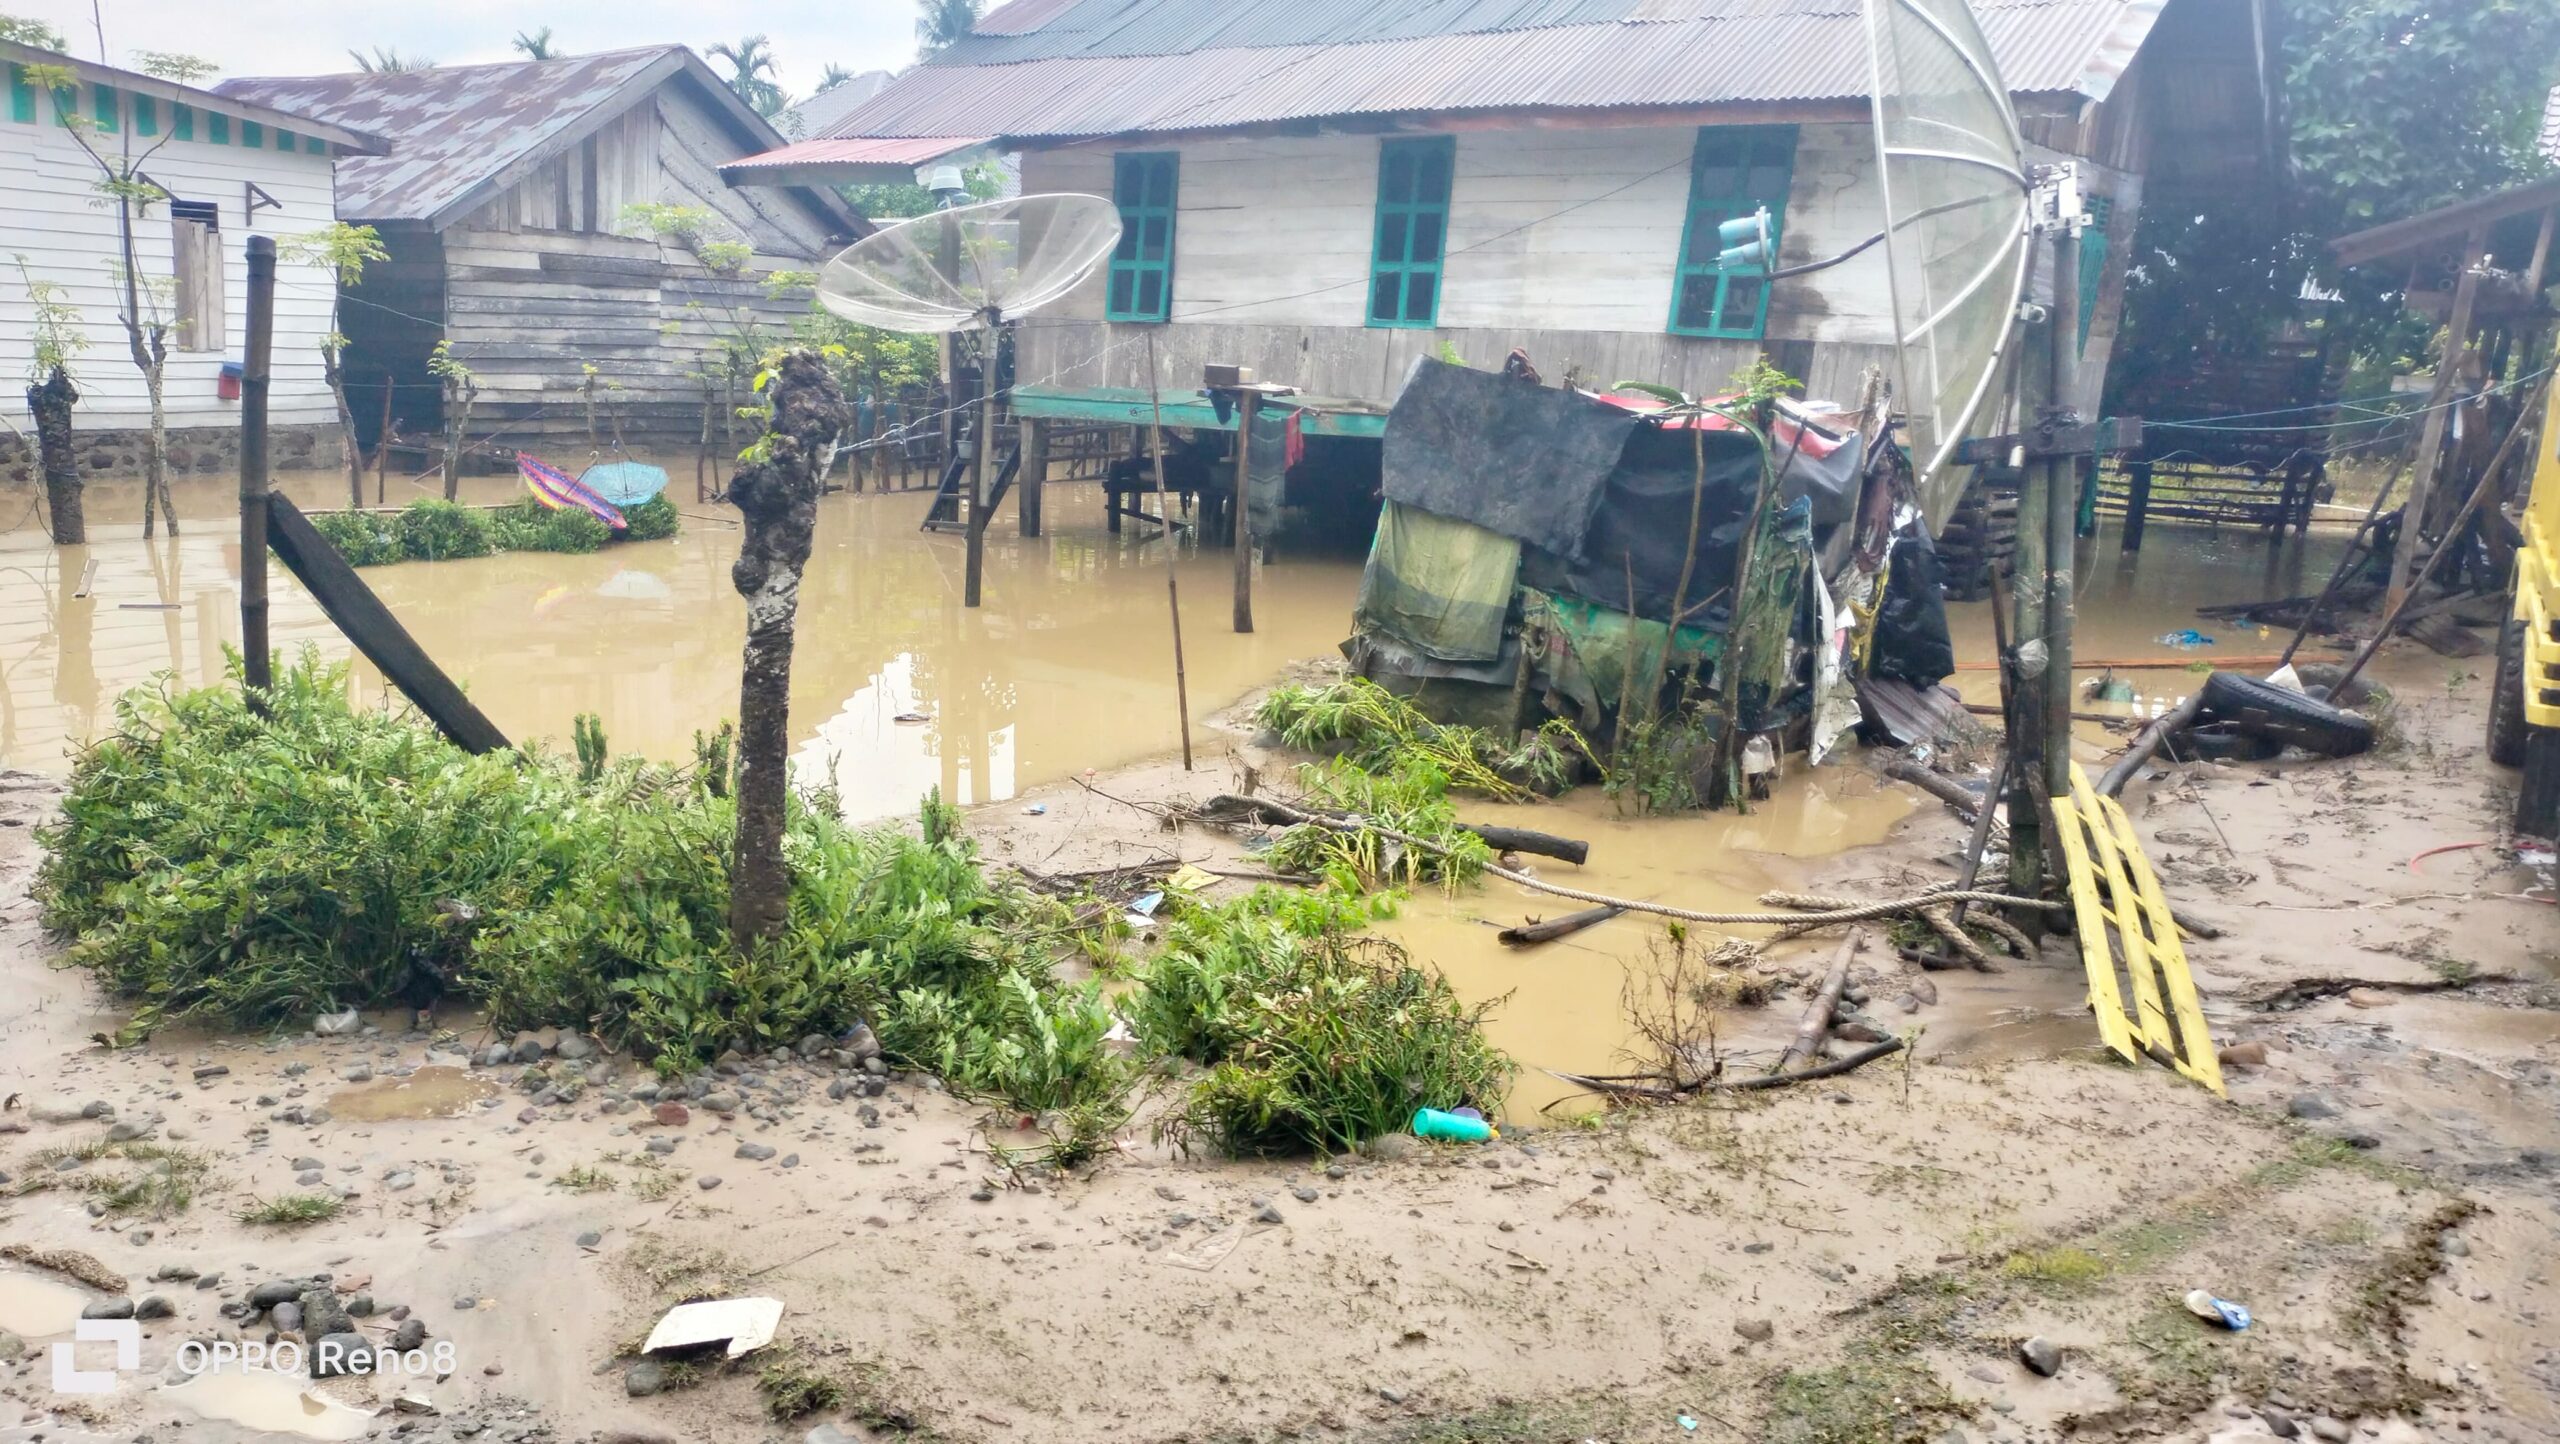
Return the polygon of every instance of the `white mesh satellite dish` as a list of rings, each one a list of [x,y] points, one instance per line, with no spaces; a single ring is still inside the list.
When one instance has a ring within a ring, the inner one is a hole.
[[[1104,198],[1079,194],[1043,194],[935,211],[887,226],[838,254],[821,271],[816,292],[821,305],[843,319],[897,332],[939,334],[988,326],[1054,301],[1080,283],[1115,247],[1122,233],[1116,208]]]
[[[1965,0],[1865,0],[1900,390],[1924,507],[1932,533],[1943,525],[1961,495],[1966,476],[1948,460],[1981,416],[1998,383],[2030,252],[2031,191],[2017,119],[1985,38]]]

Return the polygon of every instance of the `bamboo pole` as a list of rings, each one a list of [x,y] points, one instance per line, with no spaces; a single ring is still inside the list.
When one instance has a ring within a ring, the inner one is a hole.
[[[1177,560],[1179,549],[1168,500],[1161,440],[1161,379],[1158,373],[1154,330],[1150,328],[1146,334],[1149,373],[1151,414],[1149,433],[1159,517],[1165,541],[1166,575],[1183,765],[1185,772],[1193,769],[1193,754],[1187,707],[1187,685],[1179,610]]]
[[[990,454],[994,446],[995,386],[999,335],[997,319],[988,312],[979,369],[979,413],[972,440],[966,518],[964,607],[975,609],[981,605],[983,586],[985,535],[988,519],[987,490],[990,474]]]
[[[1782,1074],[1798,1062],[1811,1063],[1817,1059],[1828,1036],[1832,1018],[1844,990],[1849,965],[1862,944],[1864,933],[1853,927],[1836,949],[1824,981],[1809,1005],[1792,1040],[1771,1073]]]
[[[1232,629],[1240,635],[1254,632],[1251,589],[1253,542],[1250,521],[1249,492],[1251,432],[1258,409],[1258,393],[1249,387],[1238,392],[1238,422],[1233,503],[1234,591]]]
[[[276,244],[272,237],[252,234],[247,243],[247,310],[241,402],[240,478],[241,610],[245,679],[253,706],[263,708],[262,698],[272,684],[267,575],[268,544],[269,452],[268,421],[276,271]]]

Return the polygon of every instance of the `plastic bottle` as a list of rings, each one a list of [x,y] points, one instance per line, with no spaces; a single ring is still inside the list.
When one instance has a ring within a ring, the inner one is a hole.
[[[1415,1136],[1428,1140],[1473,1143],[1488,1142],[1498,1137],[1498,1130],[1482,1119],[1429,1108],[1417,1110],[1412,1122],[1412,1131]]]

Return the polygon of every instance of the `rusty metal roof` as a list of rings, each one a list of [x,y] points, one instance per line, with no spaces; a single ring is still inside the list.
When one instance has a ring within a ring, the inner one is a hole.
[[[832,181],[910,181],[916,168],[990,143],[991,136],[959,137],[851,137],[800,142],[721,166],[721,174],[732,184],[769,184],[820,179]]]
[[[908,73],[826,132],[829,138],[995,133],[1017,140],[1225,128],[1358,114],[1842,102],[1864,99],[1869,78],[1859,0],[1307,0],[1283,6],[1233,6],[1214,0],[1017,0],[993,12],[970,37]],[[1986,35],[2013,91],[2103,96],[2140,45],[2166,0],[1975,0]]]
[[[783,138],[682,45],[602,52],[551,60],[434,68],[413,72],[233,78],[216,87],[225,96],[313,115],[391,140],[389,156],[342,161],[336,168],[336,207],[341,221],[372,224],[416,222],[442,230],[605,124],[663,83],[687,84],[727,123],[749,155],[781,146]],[[860,222],[829,191],[808,194],[832,218],[860,230]]]

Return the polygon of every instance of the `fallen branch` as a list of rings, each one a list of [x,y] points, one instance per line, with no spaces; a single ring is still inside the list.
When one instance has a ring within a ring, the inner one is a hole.
[[[2022,930],[1994,913],[1987,911],[1977,915],[1962,915],[1957,918],[1958,923],[1981,926],[1999,936],[2012,947],[2015,955],[2023,960],[2038,956],[2038,949]]]
[[[2193,725],[2202,711],[2203,693],[2200,688],[2175,707],[2154,720],[2137,735],[2124,754],[2111,765],[2098,781],[2095,790],[2101,795],[2118,798],[2133,774],[2149,761],[2170,736]]]
[[[1948,908],[1933,907],[1922,910],[1920,916],[1977,971],[1998,972],[2003,970],[1996,960],[1958,924]]]
[[[1661,1087],[1626,1083],[1549,1069],[1549,1075],[1596,1093],[1655,1101],[1676,1101],[1701,1092],[1754,1091],[1778,1088],[1840,1076],[1902,1050],[1907,1045],[1901,1038],[1890,1038],[1834,1060],[1794,1072],[1753,1075],[1737,1079],[1705,1081]]]
[[[1507,946],[1521,947],[1555,940],[1624,914],[1625,909],[1614,904],[1582,910],[1559,917],[1503,929],[1497,935],[1497,941]]]
[[[23,1263],[31,1267],[61,1273],[93,1288],[113,1294],[123,1294],[128,1288],[127,1280],[90,1255],[74,1250],[39,1249],[21,1242],[0,1246],[0,1257]]]
[[[1790,1044],[1770,1071],[1774,1074],[1783,1073],[1796,1062],[1809,1062],[1818,1057],[1828,1036],[1832,1018],[1844,989],[1850,963],[1862,946],[1863,934],[1853,929],[1836,950],[1823,983],[1809,1005]]]
[[[1580,865],[1587,861],[1589,844],[1584,841],[1564,838],[1530,829],[1460,822],[1458,828],[1479,837],[1497,852],[1517,852],[1549,857]]]

